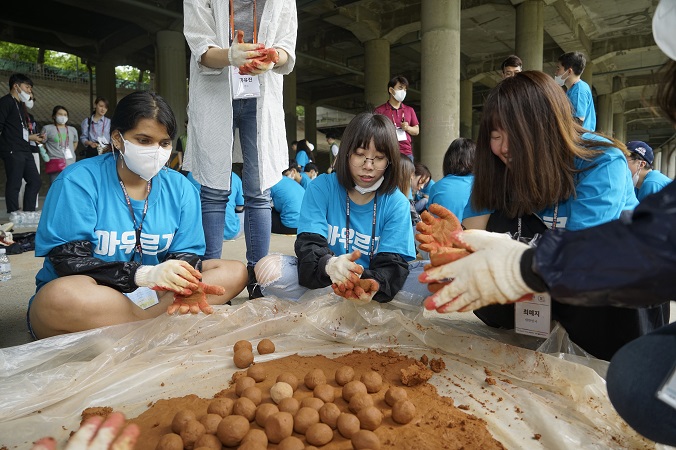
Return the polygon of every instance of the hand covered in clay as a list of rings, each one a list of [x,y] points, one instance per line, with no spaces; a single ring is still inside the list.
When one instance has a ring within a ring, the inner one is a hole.
[[[455,215],[447,209],[440,205],[436,204],[429,205],[429,211],[424,211],[421,215],[421,221],[415,226],[419,233],[415,237],[420,244],[420,249],[430,253],[431,260],[433,265],[439,265],[436,263],[444,263],[467,256],[468,252],[461,248],[457,249],[453,249],[454,243],[451,237],[453,233],[462,231],[462,227],[459,221]],[[435,218],[430,212],[437,216]],[[441,254],[437,257],[437,253]]]
[[[125,416],[117,411],[104,418],[100,416],[94,416],[88,419],[83,423],[78,431],[71,437],[64,450],[130,450],[134,449],[140,430],[136,424],[130,424],[125,427]],[[46,437],[35,442],[31,450],[57,450],[57,444],[52,437]]]
[[[231,66],[240,67],[240,68],[255,58],[262,56],[261,50],[265,49],[263,44],[244,43],[243,37],[245,33],[241,30],[236,31],[236,37],[228,50],[228,60]]]
[[[362,305],[368,303],[379,290],[379,283],[373,279],[360,279],[355,283],[348,280],[342,283],[338,283],[331,284],[335,294],[340,296],[357,304]]]
[[[177,310],[180,314],[185,314],[189,312],[192,314],[196,314],[201,311],[207,314],[211,314],[213,311],[213,307],[206,301],[206,295],[212,294],[219,295],[223,295],[226,289],[220,286],[206,284],[200,281],[198,283],[198,287],[191,295],[186,295],[174,294],[174,302],[168,307],[167,312],[170,315],[174,314]]]
[[[157,291],[171,291],[183,295],[189,295],[198,287],[197,283],[202,276],[200,272],[191,266],[188,262],[180,260],[168,260],[154,266],[143,265],[138,268],[134,277],[135,283],[140,287],[148,287]]]
[[[247,60],[246,64],[239,67],[240,74],[245,75],[249,74],[258,75],[263,73],[273,68],[275,64],[279,62],[279,54],[277,50],[273,48],[265,48],[260,50],[261,56]]]
[[[340,284],[348,280],[353,283],[357,283],[363,272],[363,267],[355,262],[361,257],[361,253],[359,250],[355,250],[349,254],[344,254],[337,257],[331,257],[325,267],[326,274],[328,275],[331,280],[332,284]]]
[[[482,230],[468,230],[468,231],[452,233],[449,237],[453,243],[469,251],[469,256],[437,267],[428,267],[419,277],[419,281],[426,283],[443,281],[448,283],[425,300],[424,304],[427,310],[435,310],[441,313],[456,311],[468,311],[495,303],[506,304],[530,298],[532,291],[523,280],[520,266],[522,254],[530,247],[503,234],[487,232]]]
[[[8,246],[14,243],[12,234],[11,232],[7,232],[0,230],[0,244],[3,245]]]

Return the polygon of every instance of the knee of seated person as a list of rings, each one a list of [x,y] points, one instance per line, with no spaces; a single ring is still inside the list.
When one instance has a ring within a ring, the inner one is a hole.
[[[279,254],[270,254],[259,260],[254,269],[257,283],[263,286],[266,286],[280,279],[282,274],[282,267],[283,255]]]

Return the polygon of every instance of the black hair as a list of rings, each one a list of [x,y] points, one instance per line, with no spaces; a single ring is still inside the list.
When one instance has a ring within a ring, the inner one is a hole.
[[[575,75],[579,76],[584,70],[586,66],[586,60],[582,52],[573,51],[575,52],[568,52],[563,54],[558,58],[558,62],[560,62],[562,67],[567,70],[571,68]]]
[[[165,127],[169,136],[173,141],[177,132],[177,127],[174,114],[170,106],[161,96],[154,92],[148,91],[136,91],[122,98],[115,109],[115,113],[111,119],[111,133],[117,129],[122,135],[127,131],[136,127],[141,119],[153,119]]]
[[[451,143],[446,152],[443,159],[443,163],[442,167],[444,176],[451,174],[461,176],[471,174],[473,170],[474,160],[476,145],[473,140],[466,138],[457,138]]]
[[[502,62],[501,66],[501,70],[504,72],[505,68],[508,67],[517,67],[522,68],[523,65],[522,61],[518,56],[514,55],[510,55]]]
[[[313,161],[313,159],[311,151],[308,145],[308,141],[305,139],[303,139],[297,142],[296,156],[301,151],[306,153],[310,161]]]
[[[94,102],[93,104],[97,106],[99,102],[104,102],[106,108],[109,108],[109,102],[106,98],[102,97],[97,97]]]
[[[307,163],[304,167],[304,172],[309,172],[312,170],[316,170],[314,171],[318,172],[318,168],[314,163],[310,162],[311,163]]]
[[[389,92],[389,88],[394,88],[398,82],[404,86],[404,87],[408,88],[409,84],[408,80],[403,76],[399,75],[396,76],[394,76],[388,83],[387,89],[388,87],[388,92]]]
[[[52,117],[56,125],[56,115],[59,110],[63,110],[66,111],[67,114],[69,114],[68,110],[64,106],[58,105],[56,105],[53,109],[52,113]]]
[[[32,88],[33,86],[33,81],[27,76],[21,73],[13,73],[9,78],[9,87],[10,91],[11,91],[14,85],[17,84],[29,84]]]

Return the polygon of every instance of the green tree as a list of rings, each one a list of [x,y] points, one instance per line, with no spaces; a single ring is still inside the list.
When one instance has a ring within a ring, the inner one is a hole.
[[[34,63],[37,62],[38,53],[38,49],[36,48],[8,42],[0,41],[0,58],[11,60],[15,60]]]

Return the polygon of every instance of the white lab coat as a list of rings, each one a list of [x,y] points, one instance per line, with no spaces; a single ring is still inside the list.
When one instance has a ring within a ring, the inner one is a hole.
[[[211,188],[226,190],[230,189],[233,146],[231,89],[229,79],[229,66],[222,69],[213,69],[200,64],[201,57],[210,47],[229,48],[229,0],[184,0],[184,35],[191,50],[187,142],[183,166],[184,170],[190,171],[198,182]],[[261,191],[273,186],[281,179],[281,172],[288,167],[288,155],[283,105],[283,75],[290,73],[295,65],[295,49],[297,33],[296,0],[266,0],[258,32],[258,42],[268,47],[276,47],[287,51],[288,59],[286,64],[259,75],[261,94],[257,102],[258,146],[258,162],[260,186]]]

